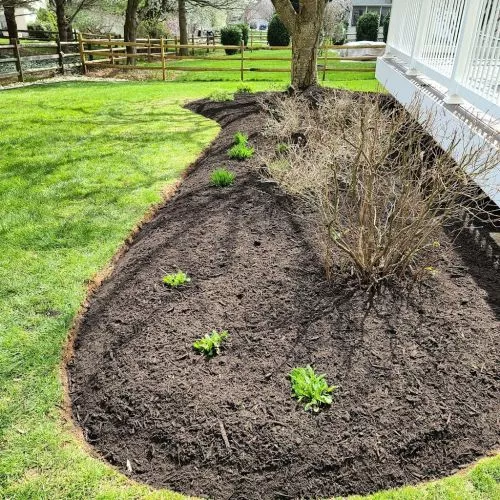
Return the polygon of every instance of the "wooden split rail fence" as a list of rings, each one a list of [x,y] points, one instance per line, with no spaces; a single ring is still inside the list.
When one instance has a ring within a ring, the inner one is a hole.
[[[240,45],[187,44],[169,43],[164,39],[148,39],[135,42],[126,42],[121,40],[107,39],[85,39],[80,36],[79,43],[81,61],[84,74],[91,68],[113,68],[123,70],[142,70],[161,71],[163,80],[167,80],[167,71],[188,72],[239,72],[242,81],[246,72],[290,72],[292,67],[249,67],[249,63],[253,63],[257,61],[287,61],[291,63],[291,57],[279,57],[270,55],[254,57],[253,53],[287,49],[292,47],[267,47],[253,48]],[[328,64],[332,61],[375,61],[377,56],[354,56],[344,57],[333,55],[332,51],[354,48],[343,45],[325,45],[320,46],[321,55],[318,59],[318,69],[324,81],[328,72],[350,71],[363,72],[375,72],[373,67],[350,69]],[[216,67],[186,66],[177,63],[183,60],[221,61],[230,62],[239,61],[239,67],[228,65],[221,65]],[[233,50],[239,52],[238,59],[229,58],[225,55],[209,55],[203,53],[218,50]],[[356,46],[355,49],[374,48],[383,48],[385,44],[379,46],[369,45]],[[160,64],[152,64],[144,65],[136,64],[138,60],[156,61]],[[126,52],[129,47],[133,48],[134,52]],[[189,54],[181,55],[182,49]],[[251,58],[247,55],[252,52]]]
[[[11,79],[17,77],[18,81],[24,82],[26,74],[56,71],[62,74],[68,69],[81,66],[81,56],[79,59],[78,42],[60,42],[59,40],[52,42],[40,42],[20,44],[19,40],[12,39],[9,44],[0,44],[0,79]],[[49,53],[27,55],[23,55],[23,51],[34,52],[38,51],[38,49],[49,49]],[[6,64],[15,65],[15,71],[2,71],[2,66]],[[51,66],[39,66],[38,63],[48,61]],[[75,58],[77,62],[70,63],[66,62],[68,58]],[[11,57],[5,53],[11,51]]]
[[[193,34],[188,37],[188,43],[197,47],[202,46],[207,47],[207,50],[213,51],[214,47],[222,44],[220,34],[210,34],[198,36]],[[249,34],[247,48],[259,48],[267,44],[267,31],[251,31]],[[91,39],[125,41],[121,38],[109,35],[86,33],[82,33],[82,37],[85,39]],[[178,45],[181,43],[178,36],[174,36],[170,38],[164,38],[164,43]],[[135,42],[146,43],[149,41],[159,43],[160,38],[154,39],[150,37],[145,38],[137,38]]]

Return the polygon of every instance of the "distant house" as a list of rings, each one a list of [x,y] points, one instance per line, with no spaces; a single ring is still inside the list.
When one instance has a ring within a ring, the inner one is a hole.
[[[381,20],[383,20],[390,13],[392,4],[392,0],[353,0],[351,13],[349,21],[350,26],[355,27],[358,19],[362,15],[368,12],[373,12],[378,15]]]
[[[392,0],[352,0],[352,8],[349,17],[349,25],[347,35],[349,40],[354,40],[356,37],[356,25],[359,17],[368,12],[372,12],[378,15],[380,20],[381,25],[386,16],[390,15],[392,4]],[[382,27],[379,32],[379,39],[382,40]]]

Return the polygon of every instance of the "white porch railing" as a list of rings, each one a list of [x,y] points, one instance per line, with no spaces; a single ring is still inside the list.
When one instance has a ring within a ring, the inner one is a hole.
[[[407,74],[415,76],[421,74],[433,80],[447,89],[445,102],[449,104],[460,104],[468,102],[481,111],[500,120],[500,0],[393,0],[390,26],[387,44],[386,57],[395,57],[403,62],[408,69]]]

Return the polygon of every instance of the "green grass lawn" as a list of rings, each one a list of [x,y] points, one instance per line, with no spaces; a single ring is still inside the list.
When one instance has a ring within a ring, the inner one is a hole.
[[[191,82],[201,81],[214,82],[230,81],[239,83],[241,76],[240,70],[241,58],[240,54],[227,56],[223,50],[217,50],[208,54],[201,50],[198,54],[204,59],[185,59],[181,60],[167,59],[167,78],[174,81]],[[324,85],[363,91],[380,91],[381,87],[375,77],[375,62],[371,61],[362,62],[350,61],[335,61],[329,60],[327,67],[339,70],[326,73]],[[290,61],[275,60],[267,61],[262,61],[258,58],[291,58],[291,49],[282,49],[276,50],[262,49],[245,52],[244,68],[251,71],[244,71],[244,82],[266,82],[285,85],[290,81],[290,72],[255,71],[259,69],[290,69]],[[137,66],[157,66],[161,64],[159,58],[149,62],[140,59]],[[147,77],[155,79],[161,79],[161,70],[155,71],[148,71]],[[168,69],[175,66],[177,68],[201,68],[203,71],[173,71]],[[337,54],[332,51],[328,56],[333,58]],[[322,80],[323,75],[320,69],[318,78]],[[319,57],[318,64],[323,64],[323,58]],[[223,58],[219,60],[210,60],[214,57]],[[228,71],[219,71],[220,68],[230,69]]]
[[[199,67],[204,69],[217,68],[234,68],[234,71],[174,72],[174,79],[184,81],[198,81],[202,80],[211,81],[240,81],[241,54],[226,56],[223,51],[217,51],[208,55],[206,60],[180,60],[168,61],[167,66],[186,67]],[[258,58],[291,58],[291,49],[282,49],[278,50],[256,50],[252,52],[245,52],[244,68],[255,71],[244,71],[244,81],[278,81],[289,82],[290,74],[286,72],[258,72],[257,69],[290,69],[291,61],[273,60],[262,61]],[[327,67],[342,71],[326,72],[326,82],[351,81],[374,81],[375,62],[329,61]],[[218,57],[224,57],[224,60],[208,60],[214,55]],[[372,71],[362,72],[358,69],[369,69]],[[318,63],[323,64],[323,59],[320,57]],[[319,78],[323,76],[320,71]],[[336,54],[332,53],[332,57]]]
[[[180,107],[185,100],[206,96],[216,89],[234,90],[239,83],[145,82],[104,83],[62,83],[0,92],[0,299],[0,499],[169,499],[185,497],[164,490],[156,491],[131,481],[92,455],[75,436],[72,425],[62,417],[63,392],[60,376],[61,352],[74,317],[85,296],[86,282],[108,263],[126,236],[150,206],[161,199],[161,190],[177,179],[183,170],[216,135],[219,126]],[[373,495],[377,499],[500,499],[500,456],[483,460],[471,471],[436,482]],[[254,90],[269,89],[269,82],[252,82]]]
[[[44,43],[52,41],[50,40],[44,40],[46,41],[38,40],[33,40],[26,38],[19,38],[19,44],[24,45],[24,44],[39,43]],[[11,43],[10,42],[9,38],[0,38],[0,45],[8,45]]]

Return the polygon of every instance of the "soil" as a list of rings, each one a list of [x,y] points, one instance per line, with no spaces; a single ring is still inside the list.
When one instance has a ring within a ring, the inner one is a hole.
[[[202,101],[191,104],[191,109],[221,122],[221,134],[195,165],[176,194],[141,231],[114,271],[90,299],[75,342],[74,356],[68,366],[74,417],[97,452],[129,476],[155,486],[213,498],[289,498],[360,494],[450,474],[499,445],[500,277],[464,237],[443,237],[437,275],[407,294],[385,292],[368,307],[367,295],[343,275],[326,280],[318,248],[301,209],[246,162],[229,161],[226,152],[236,131],[247,131],[255,148],[271,147],[261,135],[263,119],[255,96],[242,95],[230,103]],[[289,370],[311,363],[332,384],[338,385],[333,404],[317,414],[308,413],[291,396]],[[230,331],[230,340],[221,355],[209,360],[194,352],[192,342],[217,327]],[[237,174],[235,185],[222,190],[208,185],[209,172],[224,164]],[[162,275],[182,269],[193,278],[187,286],[173,290],[162,285]]]

